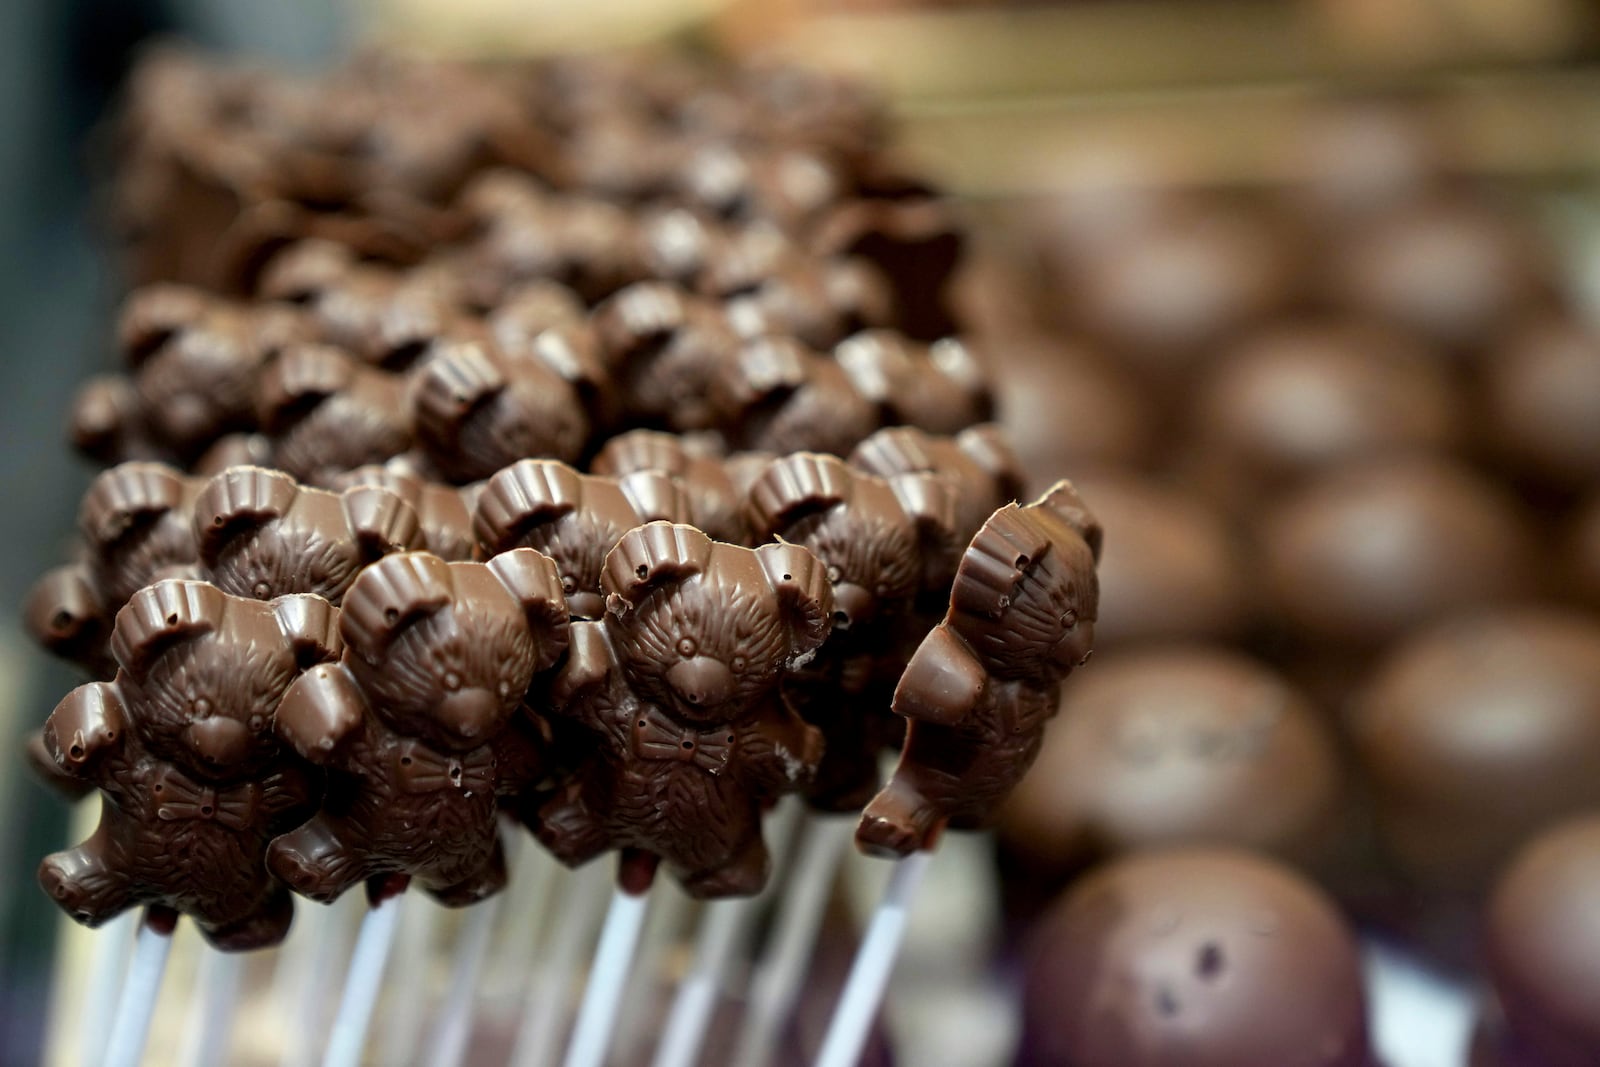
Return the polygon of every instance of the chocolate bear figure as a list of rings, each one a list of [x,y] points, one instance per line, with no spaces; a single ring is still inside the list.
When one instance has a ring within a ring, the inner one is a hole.
[[[718,305],[664,282],[642,282],[622,290],[595,309],[593,320],[605,357],[623,397],[626,416],[635,424],[683,432],[717,428],[717,413],[710,399],[714,382],[732,368],[741,342]]]
[[[272,465],[311,485],[328,486],[338,474],[358,466],[385,462],[412,447],[412,432],[405,413],[406,377],[368,366],[342,350],[329,345],[308,343],[287,348],[265,370],[258,381],[257,410],[260,427],[270,437]]]
[[[1098,597],[1095,545],[1100,543],[1099,529],[1068,482],[1060,482],[1035,504],[1004,506],[987,521],[961,557],[945,619],[923,641],[910,660],[893,696],[893,711],[910,720],[905,745],[891,781],[865,808],[857,833],[858,844],[869,853],[891,857],[933,847],[944,828],[970,829],[982,826],[1031,765],[1038,753],[1047,721],[1057,712],[1061,680],[1091,654]]]
[[[78,523],[82,544],[80,561],[47,573],[30,591],[24,615],[30,634],[52,653],[84,666],[98,677],[109,678],[116,670],[107,644],[115,615],[136,591],[163,577],[192,577],[197,561],[197,548],[191,526],[191,505],[202,483],[160,463],[129,462],[102,472],[94,479],[79,505]]]
[[[1016,460],[997,425],[987,424],[969,428],[954,437],[939,437],[910,426],[889,427],[872,434],[853,451],[848,459],[852,467],[883,477],[914,472],[934,473],[951,480],[957,492],[957,543],[967,543],[995,509],[1019,498],[1024,481]]]
[[[502,470],[489,479],[476,502],[475,527],[481,546],[491,555],[519,547],[536,549],[554,559],[570,614],[575,619],[599,619],[605,607],[602,578],[606,557],[626,532],[645,523],[658,520],[677,522],[689,520],[689,502],[678,485],[664,475],[644,471],[616,478],[584,474],[553,460],[523,460]]]
[[[863,331],[841,342],[834,350],[835,358],[860,392],[879,407],[882,425],[915,425],[933,433],[953,434],[993,416],[994,401],[983,370],[967,347],[955,338],[944,338],[926,346],[889,329]]]
[[[289,593],[315,593],[337,604],[363,567],[381,556],[422,545],[417,513],[398,495],[378,486],[356,486],[341,493],[301,486],[285,473],[257,467],[235,467],[214,476],[200,492],[193,506],[194,535],[198,546],[201,575],[231,594],[265,599]]]
[[[783,703],[778,687],[827,638],[834,606],[823,568],[803,547],[777,544],[754,550],[712,541],[696,528],[661,522],[630,530],[607,557],[603,581],[609,607],[603,621],[573,623],[571,654],[550,687],[551,712],[588,727],[595,735],[590,756],[539,813],[537,834],[559,859],[574,866],[612,848],[638,850],[664,860],[692,896],[703,898],[754,894],[766,880],[768,860],[759,822],[764,803],[807,786],[821,757],[822,737]]]
[[[833,630],[816,657],[785,685],[785,696],[805,720],[822,730],[827,745],[816,779],[806,796],[814,807],[834,811],[859,810],[879,788],[878,754],[901,741],[903,721],[889,712],[893,689],[910,651],[920,637],[913,614],[916,597],[923,590],[947,588],[955,562],[953,488],[945,481],[929,474],[906,474],[887,480],[854,471],[836,457],[802,453],[784,457],[769,465],[750,490],[750,505],[758,534],[808,548],[822,563],[834,597]]]
[[[845,455],[880,426],[877,406],[857,389],[846,372],[831,358],[810,350],[790,336],[767,336],[750,341],[742,348],[735,366],[713,384],[713,396],[723,414],[724,434],[735,448],[781,453],[807,451]]]
[[[326,903],[366,879],[389,874],[409,875],[447,906],[465,906],[500,889],[507,875],[496,829],[497,794],[523,784],[505,782],[498,750],[534,679],[561,656],[567,645],[568,617],[553,562],[524,548],[481,563],[448,563],[423,552],[391,555],[363,570],[346,595],[338,623],[346,651],[339,663],[318,666],[294,683],[278,711],[277,732],[297,753],[328,770],[329,785],[322,809],[310,822],[272,842],[267,859],[272,872],[301,894]],[[509,736],[519,748],[525,739],[520,731]],[[519,754],[516,773],[528,773]]]
[[[596,473],[619,477],[645,471],[661,472],[677,481],[688,496],[689,521],[715,540],[749,545],[749,531],[745,513],[745,495],[733,482],[723,462],[708,450],[699,448],[693,437],[640,428],[612,437],[592,460],[591,469]]]
[[[93,927],[141,903],[191,915],[207,939],[223,950],[247,950],[281,942],[293,914],[286,888],[269,877],[265,861],[270,839],[308,815],[315,798],[311,774],[281,750],[272,728],[282,698],[303,666],[338,655],[337,612],[321,597],[297,596],[264,602],[228,596],[205,582],[169,578],[139,591],[118,614],[111,645],[121,669],[113,681],[81,685],[58,705],[44,727],[45,748],[63,774],[95,784],[104,794],[100,826],[86,843],[44,859],[38,875],[47,893],[75,919]]]
[[[422,548],[447,561],[468,561],[476,558],[477,542],[473,527],[472,505],[476,499],[476,487],[459,487],[426,479],[409,467],[403,458],[380,466],[372,465],[360,466],[344,472],[332,480],[329,487],[340,491],[364,485],[378,486],[394,493],[411,506],[418,518]]]

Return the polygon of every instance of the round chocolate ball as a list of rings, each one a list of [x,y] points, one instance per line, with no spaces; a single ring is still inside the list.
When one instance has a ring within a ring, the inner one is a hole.
[[[1130,474],[1105,474],[1074,478],[1075,484],[1108,533],[1098,569],[1102,608],[1096,625],[1097,647],[1102,651],[1136,640],[1228,637],[1240,630],[1246,618],[1244,565],[1241,550],[1220,514],[1209,503],[1190,493]]]
[[[1033,768],[1018,787],[1003,814],[999,833],[1009,853],[1040,874],[1060,874],[1083,862],[1125,852],[1178,844],[1217,843],[1263,850],[1296,861],[1314,861],[1329,843],[1341,795],[1341,772],[1331,739],[1308,701],[1279,675],[1248,657],[1217,647],[1194,645],[1130,651],[1102,656],[1065,685],[1060,713]]]
[[[1391,214],[1368,225],[1351,228],[1331,259],[1333,295],[1361,312],[1416,333],[1420,337],[1455,350],[1477,350],[1492,342],[1509,321],[1539,298],[1549,275],[1543,250],[1533,232],[1485,202],[1462,199],[1438,199]]]
[[[1352,708],[1349,727],[1358,760],[1370,783],[1383,850],[1410,881],[1440,895],[1460,899],[1481,892],[1496,869],[1520,843],[1549,823],[1600,803],[1600,622],[1586,615],[1552,608],[1516,608],[1450,620],[1405,642],[1380,668]]]
[[[1046,1067],[1373,1067],[1360,965],[1354,938],[1329,900],[1294,872],[1262,857],[1228,849],[1182,849],[1129,856],[1088,875],[1074,887],[1038,928],[1025,988],[1023,1048],[1016,1064]]]
[[[1600,486],[1600,335],[1572,321],[1549,320],[1536,323],[1521,331],[1487,361],[1483,393],[1489,434],[1497,449],[1514,470],[1540,483],[1560,487]]]
[[[1457,435],[1460,402],[1446,374],[1415,344],[1387,329],[1333,321],[1273,326],[1249,336],[1224,357],[1198,392],[1195,418],[1205,480],[1228,500],[1240,503],[1298,485],[1317,473],[1355,460],[1445,449]]]
[[[1267,511],[1260,527],[1264,597],[1280,618],[1309,640],[1335,643],[1349,649],[1375,648],[1427,622],[1459,611],[1522,594],[1528,588],[1531,550],[1515,502],[1493,485],[1461,465],[1440,459],[1411,458],[1351,465],[1333,470]]]
[[[1600,881],[1600,813],[1592,813],[1548,830],[1523,849],[1496,883],[1487,912],[1485,944],[1490,979],[1499,1004],[1480,1027],[1473,1067],[1589,1067],[1600,1062]]]

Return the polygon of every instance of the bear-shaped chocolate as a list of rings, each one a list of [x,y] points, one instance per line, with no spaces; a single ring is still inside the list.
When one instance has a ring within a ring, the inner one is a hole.
[[[412,446],[412,430],[406,415],[406,377],[369,366],[343,350],[327,344],[305,343],[286,348],[265,368],[257,382],[257,414],[259,425],[270,441],[271,465],[310,485],[328,486],[340,473],[361,465],[382,463],[405,452]]]
[[[672,478],[681,485],[688,498],[690,522],[715,540],[748,545],[750,534],[745,513],[745,493],[734,483],[720,456],[695,437],[639,428],[617,435],[608,440],[591,462],[592,472],[617,477],[647,471],[659,472]]]
[[[547,694],[551,714],[585,726],[593,733],[590,755],[537,814],[538,837],[565,863],[578,865],[611,848],[642,853],[666,863],[690,895],[701,898],[754,894],[767,880],[768,858],[759,823],[764,805],[808,785],[821,758],[822,736],[783,703],[779,686],[822,644],[829,631],[834,605],[823,566],[799,545],[773,544],[755,550],[713,541],[695,527],[658,522],[629,531],[607,557],[603,579],[608,609],[602,621],[573,623],[571,651]]]
[[[592,318],[603,353],[622,398],[625,418],[633,425],[684,432],[718,428],[718,414],[711,400],[713,383],[733,367],[741,343],[720,306],[665,282],[641,282],[622,290],[597,307]]]
[[[481,485],[458,487],[426,478],[416,471],[405,459],[401,458],[382,465],[364,465],[343,472],[331,481],[329,488],[340,491],[364,485],[378,486],[394,493],[411,506],[418,518],[422,548],[447,561],[468,561],[477,558],[477,540],[474,532],[472,509]]]
[[[118,465],[95,476],[80,503],[77,522],[81,540],[78,562],[48,572],[31,588],[23,615],[29,633],[50,652],[86,668],[97,677],[109,678],[116,670],[107,645],[116,614],[136,591],[163,577],[193,577],[198,555],[191,523],[191,506],[203,483],[163,464],[137,461]]]
[[[757,338],[745,343],[733,368],[713,382],[713,393],[725,436],[734,448],[785,453],[804,451],[846,455],[880,426],[878,406],[859,391],[843,368],[832,358],[809,349],[792,337],[774,335]]]
[[[538,457],[574,461],[585,448],[591,429],[584,404],[572,382],[543,360],[524,354],[513,356],[486,339],[464,337],[440,341],[412,377],[409,399],[410,412],[419,448],[435,469],[446,479],[460,484],[483,479],[520,458]]]
[[[283,696],[303,667],[338,655],[337,612],[322,598],[296,595],[268,602],[233,597],[204,582],[168,578],[138,592],[118,614],[110,644],[120,668],[114,680],[81,685],[57,706],[44,727],[44,747],[62,774],[98,786],[102,793],[101,822],[84,844],[44,859],[38,876],[47,893],[76,920],[95,927],[130,907],[146,905],[191,916],[210,943],[227,950],[253,949],[282,941],[293,915],[289,893],[267,873],[266,856],[270,839],[309,816],[315,802],[315,777],[280,746],[273,725]]]
[[[646,471],[616,477],[582,474],[558,461],[529,459],[516,462],[490,478],[477,498],[473,521],[482,550],[492,555],[519,547],[536,549],[555,561],[570,615],[576,619],[600,619],[606,611],[602,581],[606,557],[627,531],[651,521],[688,522],[690,503],[679,485],[662,474]]]
[[[922,640],[895,689],[892,710],[909,720],[905,745],[889,784],[866,807],[856,833],[859,846],[872,855],[895,856],[933,847],[944,828],[971,829],[983,826],[1037,757],[1047,722],[1058,709],[1061,680],[1090,655],[1099,596],[1095,567],[1101,531],[1069,483],[1059,482],[1039,500],[1026,506],[1008,505],[990,517],[961,557],[945,619]]]
[[[524,700],[535,676],[556,662],[567,647],[568,618],[555,565],[539,553],[521,548],[481,563],[448,563],[422,551],[390,555],[364,570],[347,593],[338,619],[345,653],[338,663],[320,665],[303,675],[284,697],[275,723],[279,736],[305,759],[326,769],[329,784],[322,808],[308,823],[272,842],[267,861],[274,874],[304,896],[327,903],[370,877],[407,875],[447,906],[465,906],[500,889],[507,875],[496,828],[497,796],[528,784],[504,780],[508,770],[527,775],[526,731],[507,729],[525,710]],[[518,755],[502,767],[500,745],[510,744]]]
[[[785,683],[785,696],[806,721],[822,730],[826,743],[824,757],[806,799],[816,808],[832,811],[859,811],[879,788],[878,756],[901,741],[905,722],[889,711],[894,687],[921,633],[916,629],[915,600],[921,591],[947,588],[956,560],[953,487],[933,474],[908,474],[885,480],[853,470],[837,457],[800,452],[772,462],[750,488],[750,509],[758,536],[806,547],[822,562],[834,599],[833,630],[815,658]]]
[[[284,472],[257,467],[234,467],[215,475],[197,495],[192,510],[201,575],[230,594],[265,599],[290,593],[315,593],[337,604],[363,567],[384,555],[422,546],[418,515],[400,496],[380,486],[364,485],[337,492],[302,486]]]
[[[984,371],[970,350],[957,338],[943,338],[929,345],[913,341],[895,330],[878,329],[859,332],[836,345],[833,355],[860,393],[876,405],[882,425],[915,425],[932,433],[953,434],[994,416],[994,400]]]
[[[1020,498],[1024,480],[1015,457],[998,424],[982,424],[950,437],[934,435],[912,426],[891,426],[873,433],[849,455],[850,466],[884,478],[914,472],[934,473],[951,480],[957,492],[957,543],[964,544],[972,538],[994,510]]]

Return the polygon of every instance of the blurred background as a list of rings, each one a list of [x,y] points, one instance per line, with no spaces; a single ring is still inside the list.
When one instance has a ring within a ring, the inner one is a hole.
[[[1230,839],[1281,855],[1315,876],[1378,941],[1445,977],[1445,986],[1408,986],[1413,1021],[1442,1003],[1446,1036],[1390,1067],[1459,1064],[1474,980],[1473,917],[1487,886],[1513,849],[1552,821],[1600,802],[1600,350],[1594,327],[1600,272],[1600,11],[1586,0],[1085,0],[1081,2],[742,0],[12,0],[0,8],[0,318],[9,328],[1,370],[0,737],[35,726],[76,677],[28,645],[14,619],[31,580],[66,555],[76,501],[91,471],[63,445],[62,419],[79,380],[113,363],[110,322],[122,288],[96,230],[107,115],[141,46],[174,35],[215,52],[311,70],[370,45],[474,57],[665,45],[741,57],[777,55],[866,79],[898,116],[894,152],[949,193],[974,234],[952,296],[961,322],[999,383],[1002,416],[1037,481],[1071,475],[1109,528],[1099,660],[1074,686],[1102,679],[1094,707],[1172,706],[1225,733],[1192,694],[1245,677],[1287,687],[1307,734],[1291,812],[1270,825],[1242,825],[1237,800],[1197,803],[1212,783],[1169,801],[1192,818],[1124,807],[1119,788],[1151,796],[1134,771],[1121,783],[1090,774],[1099,734],[1060,728],[992,850],[978,850],[966,891],[992,894],[991,921],[1003,944],[1084,867],[1110,854],[1173,840]],[[65,837],[65,811],[11,758],[0,771],[0,878],[0,1054],[9,1065],[40,1062],[58,917],[26,872]],[[1435,719],[1475,714],[1469,694],[1384,690],[1465,618],[1500,623],[1523,611],[1498,674],[1493,657],[1475,657],[1483,684],[1558,689],[1514,753],[1488,745],[1467,756]],[[1426,796],[1427,784],[1471,771],[1479,787]],[[1006,1035],[952,1063],[1004,1062]],[[1520,797],[1511,813],[1480,798],[1503,783]],[[1408,765],[1391,751],[1397,734],[1420,755]]]

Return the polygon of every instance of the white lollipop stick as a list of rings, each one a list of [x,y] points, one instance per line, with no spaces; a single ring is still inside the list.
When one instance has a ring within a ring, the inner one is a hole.
[[[525,834],[517,832],[510,839],[518,844],[512,849],[510,882],[505,892],[508,898],[501,910],[501,927],[492,940],[490,956],[484,969],[482,1008],[502,1019],[510,1018],[521,1003],[540,962],[538,947],[546,916],[555,908],[557,876],[569,876],[560,864]]]
[[[475,993],[504,896],[504,892],[472,906],[466,918],[449,981],[447,997],[435,1029],[426,1061],[431,1067],[457,1067],[462,1062],[471,1034]]]
[[[370,909],[363,919],[323,1062],[324,1067],[357,1067],[361,1060],[373,1012],[382,984],[383,974],[394,939],[400,907],[399,894],[383,899]]]
[[[148,912],[139,927],[131,960],[111,1027],[103,1061],[105,1067],[136,1067],[142,1059],[160,987],[172,944],[171,930],[163,932],[150,924]]]
[[[529,982],[516,1043],[510,1063],[517,1067],[550,1067],[554,1064],[564,1030],[561,1024],[565,1018],[571,977],[577,968],[584,948],[600,918],[610,874],[607,864],[595,862],[576,872],[562,872],[566,884],[556,916],[556,924],[550,950],[540,961]]]
[[[563,1067],[603,1067],[649,903],[649,892],[633,894],[620,887],[614,889]]]
[[[815,815],[805,821],[793,866],[794,875],[788,882],[778,907],[773,933],[751,979],[751,992],[732,1063],[736,1067],[765,1067],[775,1050],[805,977],[841,859],[853,833],[856,817]]]
[[[287,1030],[280,1058],[280,1067],[312,1067],[317,1062],[339,969],[338,962],[346,956],[350,932],[356,925],[350,908],[361,905],[357,896],[348,895],[331,906],[297,904],[296,921],[279,956],[273,978],[272,1002],[278,1018],[296,1020]]]
[[[917,852],[897,862],[884,895],[872,916],[813,1067],[856,1067],[884,995],[904,934],[911,902],[932,858],[930,852]]]
[[[131,910],[122,913],[104,926],[93,939],[88,969],[89,981],[80,1016],[81,1063],[96,1064],[103,1062],[120,991],[123,987],[139,926],[139,915]]]
[[[406,893],[402,898],[398,928],[389,968],[396,977],[386,987],[381,1026],[374,1038],[376,1062],[383,1064],[413,1063],[420,1048],[430,990],[430,969],[437,929],[445,909],[422,893]]]
[[[691,1067],[696,1062],[721,989],[721,980],[752,907],[754,897],[708,904],[702,923],[693,965],[680,984],[652,1067]]]
[[[178,1059],[180,1067],[205,1067],[229,1062],[228,1053],[245,960],[244,954],[203,948],[184,1025],[184,1036]]]

